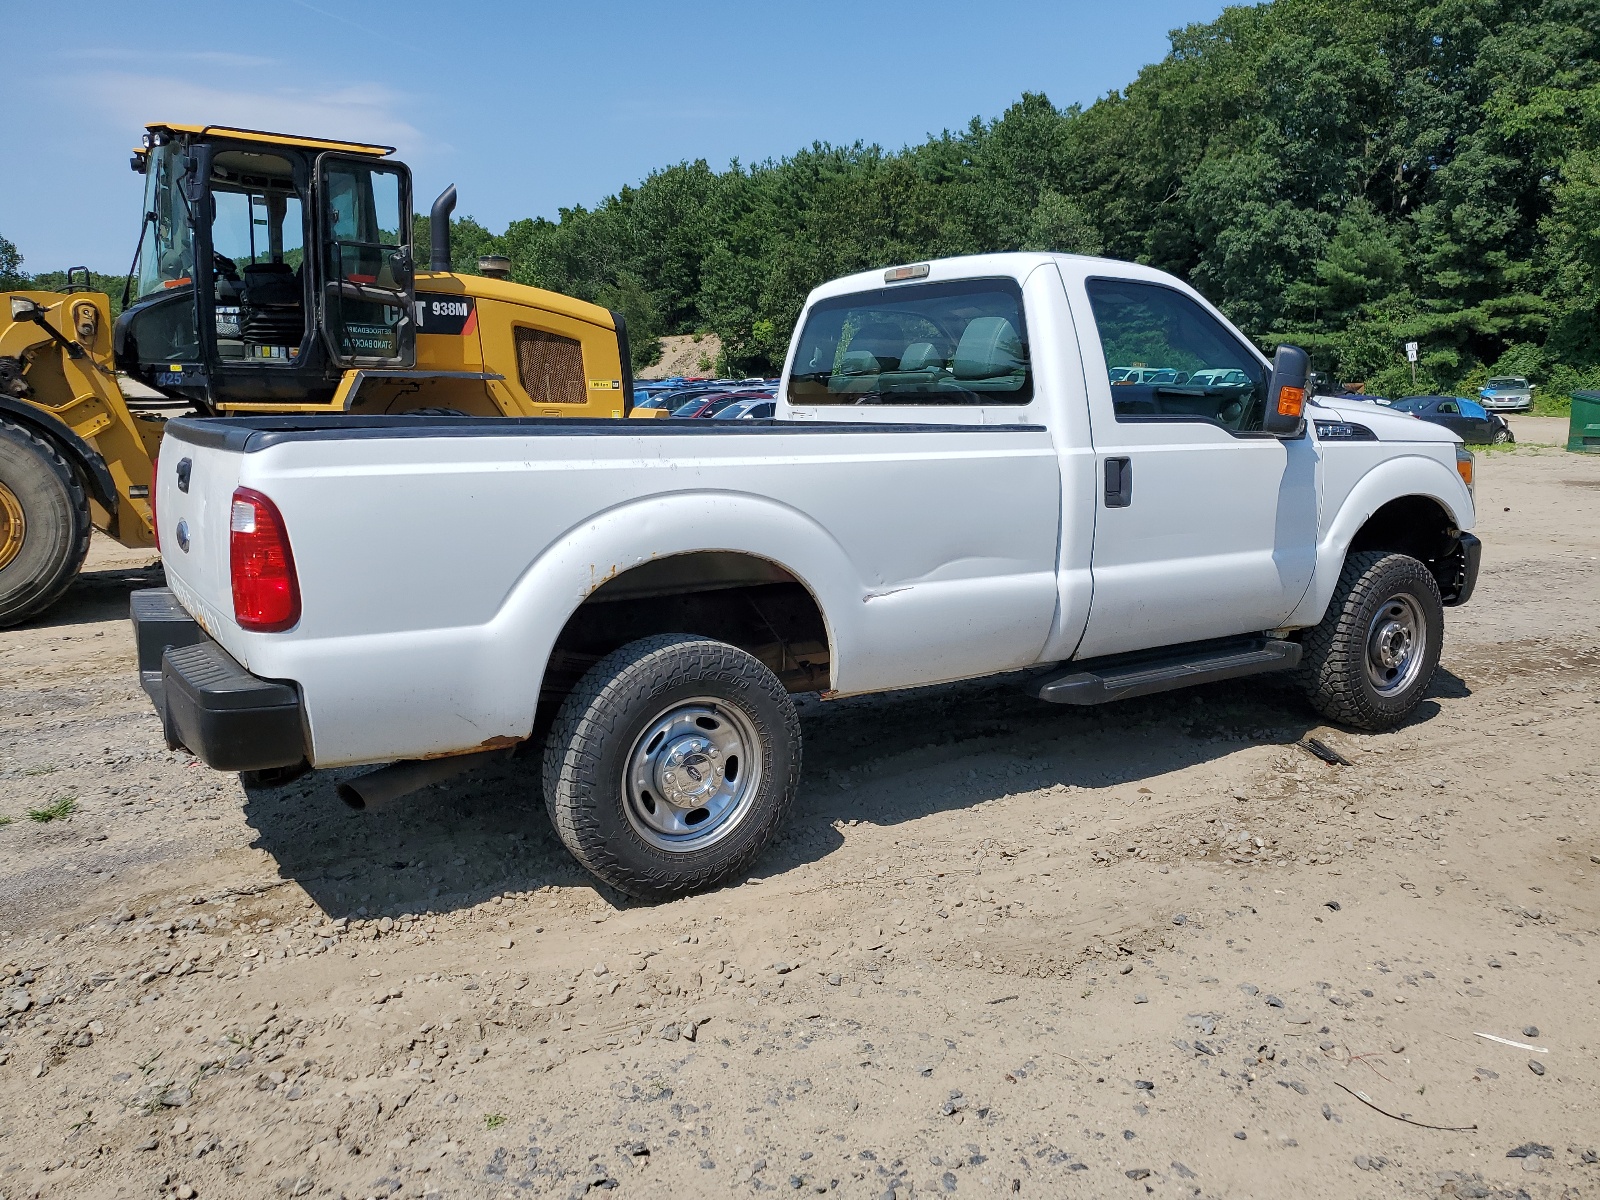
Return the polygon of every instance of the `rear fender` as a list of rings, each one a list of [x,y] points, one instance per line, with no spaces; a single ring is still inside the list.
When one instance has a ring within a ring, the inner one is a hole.
[[[521,576],[491,625],[507,621],[539,632],[529,660],[539,665],[530,695],[536,700],[546,665],[557,638],[574,612],[600,587],[629,570],[654,560],[707,551],[728,551],[766,560],[785,570],[809,590],[823,616],[833,663],[851,659],[850,630],[836,622],[853,597],[860,606],[857,572],[835,539],[810,517],[777,501],[754,495],[729,492],[676,493],[629,502],[602,513],[555,541]]]
[[[862,658],[862,589],[856,569],[831,535],[804,514],[771,499],[736,492],[696,492],[629,500],[562,533],[530,563],[509,589],[492,618],[480,625],[313,640],[250,637],[237,655],[258,675],[299,681],[312,737],[313,761],[318,767],[460,753],[530,736],[546,669],[560,632],[583,602],[610,579],[649,560],[702,551],[732,551],[772,561],[808,588],[822,613],[833,662],[848,665]]]

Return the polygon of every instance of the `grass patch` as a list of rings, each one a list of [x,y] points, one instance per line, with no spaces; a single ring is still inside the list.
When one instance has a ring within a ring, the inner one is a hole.
[[[486,1130],[494,1130],[499,1128],[506,1124],[508,1118],[504,1114],[495,1113],[485,1115]]]
[[[27,777],[47,775],[55,772],[57,768],[51,764],[42,764],[24,770],[23,775]]]
[[[47,823],[70,816],[77,810],[77,800],[71,796],[65,796],[44,807],[27,810],[27,814],[30,819],[39,823]]]
[[[8,816],[0,816],[0,828],[2,828],[13,823],[14,819]]]

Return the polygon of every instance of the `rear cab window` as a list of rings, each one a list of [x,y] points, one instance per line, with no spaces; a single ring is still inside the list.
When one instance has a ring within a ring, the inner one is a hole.
[[[1034,395],[1021,288],[1010,278],[983,278],[906,285],[820,300],[808,312],[789,376],[787,400],[793,405],[888,405],[963,406],[1028,405]]]

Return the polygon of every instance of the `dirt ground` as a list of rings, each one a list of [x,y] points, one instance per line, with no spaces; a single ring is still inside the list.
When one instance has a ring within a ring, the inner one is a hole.
[[[1326,727],[1276,682],[1250,679],[1096,709],[1059,709],[1027,700],[1014,678],[835,703],[804,702],[807,771],[793,823],[746,884],[652,908],[598,890],[554,841],[528,769],[517,762],[469,776],[372,815],[345,810],[327,772],[261,792],[168,751],[134,676],[126,595],[160,578],[148,559],[101,545],[68,603],[39,623],[0,638],[0,1023],[0,1197],[425,1197],[815,1195],[849,1196],[1568,1197],[1600,1195],[1600,811],[1600,460],[1526,444],[1479,457],[1484,574],[1473,603],[1451,611],[1443,668],[1413,724],[1377,737]],[[1331,767],[1294,745],[1310,734],[1353,764]]]
[[[672,335],[661,338],[661,355],[657,362],[635,373],[638,380],[668,379],[678,376],[699,377],[708,376],[714,372],[716,362],[721,352],[721,342],[715,333],[697,335]]]

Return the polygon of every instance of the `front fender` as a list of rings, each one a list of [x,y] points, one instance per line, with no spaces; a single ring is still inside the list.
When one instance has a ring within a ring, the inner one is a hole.
[[[1472,496],[1458,474],[1434,457],[1414,452],[1379,462],[1353,485],[1332,517],[1322,523],[1323,533],[1319,540],[1316,566],[1306,595],[1284,623],[1286,629],[1315,625],[1323,618],[1336,586],[1352,541],[1369,519],[1386,503],[1409,496],[1420,496],[1435,501],[1444,509],[1457,529],[1470,530],[1476,521]]]
[[[0,414],[27,427],[33,432],[55,444],[64,456],[77,468],[92,498],[114,517],[118,511],[119,497],[115,481],[103,456],[92,446],[53,414],[21,400],[0,395]]]

